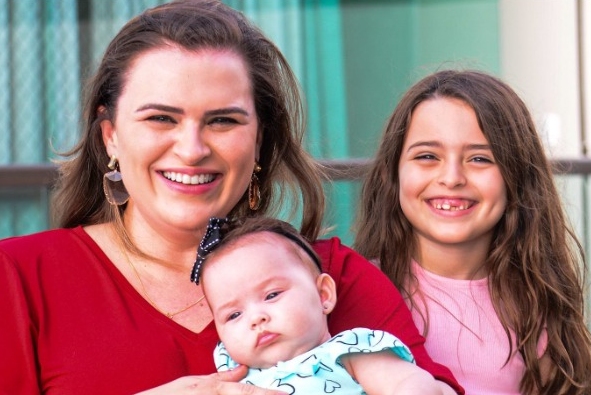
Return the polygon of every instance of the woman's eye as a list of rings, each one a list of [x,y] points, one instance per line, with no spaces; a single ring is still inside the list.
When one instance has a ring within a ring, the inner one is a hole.
[[[211,125],[216,124],[234,124],[238,123],[236,119],[229,117],[217,117],[213,118],[207,123]]]
[[[227,320],[230,321],[235,319],[239,317],[241,313],[239,312],[235,312],[229,315]]]
[[[149,117],[148,120],[152,121],[161,122],[165,122],[176,123],[176,121],[171,117],[167,115],[155,115]]]
[[[266,295],[265,300],[270,300],[275,298],[282,292],[272,292]]]

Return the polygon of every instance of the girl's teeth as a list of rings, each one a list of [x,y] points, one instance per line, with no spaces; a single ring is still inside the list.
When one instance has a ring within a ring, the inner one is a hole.
[[[436,209],[448,211],[453,211],[466,210],[468,207],[468,205],[452,206],[448,203],[443,203],[445,204],[437,204],[435,205]]]

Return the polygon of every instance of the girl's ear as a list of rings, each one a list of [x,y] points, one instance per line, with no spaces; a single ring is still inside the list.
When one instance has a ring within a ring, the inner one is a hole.
[[[118,150],[118,144],[117,133],[115,129],[114,125],[107,113],[107,109],[103,106],[98,108],[99,118],[103,118],[100,124],[102,134],[102,138],[107,151],[108,156],[110,157],[113,155],[118,156],[117,152]]]
[[[316,283],[318,291],[319,293],[324,314],[327,315],[332,312],[337,302],[336,287],[335,281],[327,273],[323,273],[318,276]]]

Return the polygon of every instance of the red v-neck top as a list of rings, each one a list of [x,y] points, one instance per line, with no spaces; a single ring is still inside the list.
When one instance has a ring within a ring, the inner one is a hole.
[[[70,229],[60,229],[0,241],[0,394],[129,395],[164,384],[182,376],[215,373],[212,353],[218,340],[213,322],[199,333],[194,333],[158,312],[133,288],[98,246],[81,227]],[[322,258],[325,271],[337,282],[338,304],[328,320],[331,334],[356,327],[365,327],[387,331],[398,337],[410,347],[419,365],[461,391],[448,369],[435,363],[427,356],[422,338],[414,325],[409,311],[399,293],[379,270],[350,249],[341,245],[337,238],[318,241],[314,247]]]

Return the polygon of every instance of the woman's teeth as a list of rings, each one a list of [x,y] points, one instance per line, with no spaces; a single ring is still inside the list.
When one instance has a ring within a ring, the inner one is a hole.
[[[170,180],[188,185],[195,185],[208,183],[212,181],[216,177],[212,174],[202,174],[190,176],[191,175],[181,173],[173,172],[168,172],[166,171],[162,173],[164,177]]]

